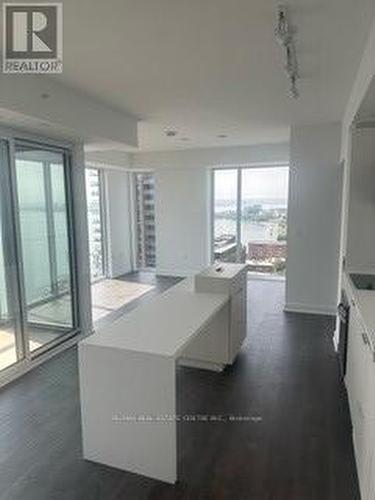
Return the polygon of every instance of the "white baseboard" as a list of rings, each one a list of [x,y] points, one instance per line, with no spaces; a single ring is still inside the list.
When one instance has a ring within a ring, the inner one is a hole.
[[[336,314],[336,307],[315,306],[311,306],[306,304],[294,303],[287,303],[284,307],[284,311],[287,312],[301,313],[310,314],[324,315],[335,316]]]
[[[180,277],[184,278],[189,276],[195,273],[194,271],[190,270],[174,269],[170,269],[156,268],[155,274],[158,276],[176,277]]]

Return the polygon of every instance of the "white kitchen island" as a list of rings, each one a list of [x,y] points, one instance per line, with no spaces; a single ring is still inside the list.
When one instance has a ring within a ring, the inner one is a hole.
[[[238,351],[246,331],[246,282],[247,266],[239,264],[222,264],[219,271],[213,266],[198,277],[187,279],[82,341],[79,345],[79,364],[83,446],[84,458],[172,483],[177,480],[176,401],[176,362],[209,369],[219,370],[234,360],[234,345]]]

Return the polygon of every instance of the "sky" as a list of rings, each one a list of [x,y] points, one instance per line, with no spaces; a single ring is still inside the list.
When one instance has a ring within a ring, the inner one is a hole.
[[[264,168],[252,168],[242,169],[242,199],[267,199],[274,198],[286,200],[288,195],[288,179],[289,169],[286,167],[266,167]],[[233,169],[215,170],[215,199],[235,199],[237,190],[237,170]]]

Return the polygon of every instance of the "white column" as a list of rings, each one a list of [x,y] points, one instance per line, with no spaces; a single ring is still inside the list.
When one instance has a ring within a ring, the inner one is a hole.
[[[92,333],[91,289],[90,284],[90,269],[89,248],[86,195],[84,158],[83,143],[78,143],[73,147],[72,158],[72,190],[75,230],[76,256],[76,269],[78,292],[78,301],[79,317],[82,333],[85,335]]]

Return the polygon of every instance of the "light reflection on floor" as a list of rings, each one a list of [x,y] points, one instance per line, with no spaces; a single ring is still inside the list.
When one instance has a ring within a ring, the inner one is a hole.
[[[0,370],[8,367],[15,363],[17,359],[15,344],[15,336],[13,330],[8,328],[6,329],[0,329]],[[30,350],[32,351],[42,346],[46,339],[40,340],[36,340],[34,337],[30,342]],[[49,337],[55,338],[56,334],[49,333]],[[42,338],[42,333],[39,333],[38,337]]]
[[[93,320],[94,322],[121,308],[130,302],[150,291],[155,287],[153,285],[128,281],[112,279],[106,279],[92,285],[92,306]]]
[[[94,322],[107,316],[123,307],[127,304],[155,288],[153,285],[128,281],[112,279],[105,279],[92,285],[92,313]],[[53,300],[32,309],[28,313],[28,321],[45,325],[52,325],[51,329],[46,330],[33,328],[33,330],[30,334],[30,350],[32,351],[55,339],[64,332],[54,330],[55,326],[64,327],[68,327],[68,331],[71,324],[71,305],[69,295]],[[0,330],[0,370],[10,366],[17,361],[14,331],[10,328],[1,327]]]

